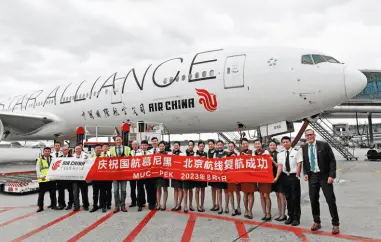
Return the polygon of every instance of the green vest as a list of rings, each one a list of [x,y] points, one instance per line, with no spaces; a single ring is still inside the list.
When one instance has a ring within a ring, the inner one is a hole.
[[[125,146],[123,146],[124,148],[122,156],[130,156],[131,149],[129,147]],[[111,157],[117,157],[116,147],[114,146],[110,148],[110,153]]]
[[[41,157],[37,159],[37,161],[40,167],[40,171],[41,175],[46,177],[49,169],[49,165],[48,160],[44,159]],[[40,178],[38,178],[38,183],[46,182],[50,181],[47,179],[43,180]]]

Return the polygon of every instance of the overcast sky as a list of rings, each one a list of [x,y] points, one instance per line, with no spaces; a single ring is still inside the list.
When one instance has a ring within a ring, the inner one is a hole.
[[[0,96],[31,91],[45,85],[55,85],[61,82],[89,79],[112,72],[121,71],[139,61],[159,59],[190,52],[234,45],[278,45],[313,48],[326,52],[343,62],[351,64],[359,68],[368,68],[381,69],[381,49],[379,44],[381,37],[381,15],[379,11],[381,4],[378,0],[357,1],[341,0],[328,0],[308,1],[302,0],[280,1],[223,1],[219,0],[209,1],[161,1],[157,0],[111,1],[94,0],[90,1],[69,0],[55,1],[22,1],[15,0],[2,2],[0,10]]]

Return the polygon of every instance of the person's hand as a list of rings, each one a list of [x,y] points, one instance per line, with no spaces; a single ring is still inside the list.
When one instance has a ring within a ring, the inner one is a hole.
[[[334,178],[330,177],[328,177],[328,182],[327,180],[328,184],[332,184],[334,182]]]
[[[43,176],[43,177],[41,178],[44,182],[46,178],[46,176]]]
[[[275,178],[272,183],[276,183],[278,179],[279,178]]]
[[[308,175],[304,175],[304,180],[307,181],[308,181]]]

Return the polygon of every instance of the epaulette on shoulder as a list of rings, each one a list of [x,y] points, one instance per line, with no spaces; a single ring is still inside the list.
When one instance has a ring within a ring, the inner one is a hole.
[[[278,153],[280,153],[284,152],[284,150],[283,150]]]
[[[298,148],[294,148],[294,150],[298,151]]]

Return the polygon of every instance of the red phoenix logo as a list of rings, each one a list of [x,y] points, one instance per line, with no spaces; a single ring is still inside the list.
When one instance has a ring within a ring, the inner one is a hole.
[[[58,160],[53,164],[52,169],[53,170],[57,170],[59,168],[62,161],[63,160]]]
[[[199,103],[202,104],[207,111],[212,112],[216,110],[218,105],[217,102],[216,95],[212,93],[209,93],[207,90],[203,89],[197,89],[196,87],[196,91],[199,97]]]

